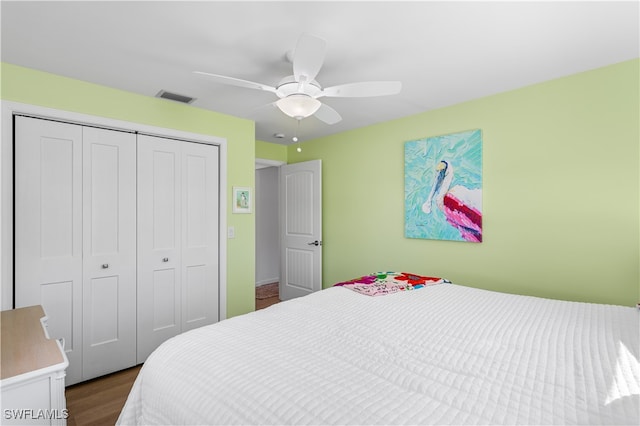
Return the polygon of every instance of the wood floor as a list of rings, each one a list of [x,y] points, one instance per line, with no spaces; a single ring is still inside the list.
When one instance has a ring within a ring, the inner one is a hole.
[[[67,426],[104,425],[114,425],[123,407],[134,381],[140,371],[141,365],[135,367],[92,380],[75,385],[66,388],[66,400],[69,417],[67,421]],[[265,308],[279,302],[278,296],[255,301],[256,310]]]
[[[255,302],[255,309],[258,310],[263,309],[267,307],[277,303],[280,302],[278,295],[273,297],[264,299],[256,299]]]
[[[68,412],[69,416],[67,420],[67,426],[96,425],[114,425],[123,407],[130,390],[141,367],[137,366],[132,368],[89,381],[67,387],[65,392]]]

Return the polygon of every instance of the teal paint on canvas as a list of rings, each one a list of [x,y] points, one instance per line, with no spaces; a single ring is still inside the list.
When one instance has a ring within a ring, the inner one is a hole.
[[[480,129],[464,132],[427,138],[405,143],[405,237],[412,238],[478,242],[482,242],[482,135]]]

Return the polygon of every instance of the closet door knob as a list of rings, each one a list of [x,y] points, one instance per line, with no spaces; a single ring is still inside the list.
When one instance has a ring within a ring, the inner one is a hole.
[[[162,259],[162,262],[167,262],[170,260],[168,259],[170,258],[166,257]]]
[[[101,265],[102,269],[107,269],[109,268],[109,264],[105,264],[107,263]]]

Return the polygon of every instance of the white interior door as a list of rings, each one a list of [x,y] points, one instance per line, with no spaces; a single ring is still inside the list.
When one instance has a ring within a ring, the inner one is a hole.
[[[136,362],[136,139],[135,134],[83,126],[83,379],[88,379],[133,366]]]
[[[180,144],[182,156],[182,196],[181,203],[183,230],[182,237],[182,332],[217,322],[219,315],[219,240],[219,147],[212,145],[185,142]]]
[[[180,143],[171,139],[142,135],[138,135],[138,328],[138,340],[137,355],[138,363],[144,362],[151,352],[164,341],[180,333],[181,327],[181,198],[181,178]]]
[[[67,369],[67,385],[81,380],[82,371],[82,126],[17,116],[15,124],[15,294],[15,308],[42,304],[48,317],[48,331],[52,338],[64,339],[64,348],[70,363]]]
[[[310,161],[280,166],[280,183],[281,223],[280,227],[281,239],[281,268],[280,295],[281,301],[309,294],[322,289],[322,199],[321,176],[321,160]]]

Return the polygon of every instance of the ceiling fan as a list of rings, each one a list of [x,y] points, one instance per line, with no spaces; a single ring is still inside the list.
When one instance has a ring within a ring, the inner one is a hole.
[[[326,43],[323,39],[304,33],[299,39],[295,48],[290,58],[293,65],[293,74],[282,79],[276,87],[241,79],[199,71],[195,71],[196,74],[203,75],[216,82],[223,84],[271,92],[277,95],[280,99],[273,103],[284,113],[298,120],[314,115],[322,121],[328,124],[334,124],[342,120],[339,113],[334,109],[318,100],[323,97],[370,97],[391,95],[399,93],[401,89],[401,81],[370,81],[344,84],[323,88],[315,79],[323,64],[326,51]]]

